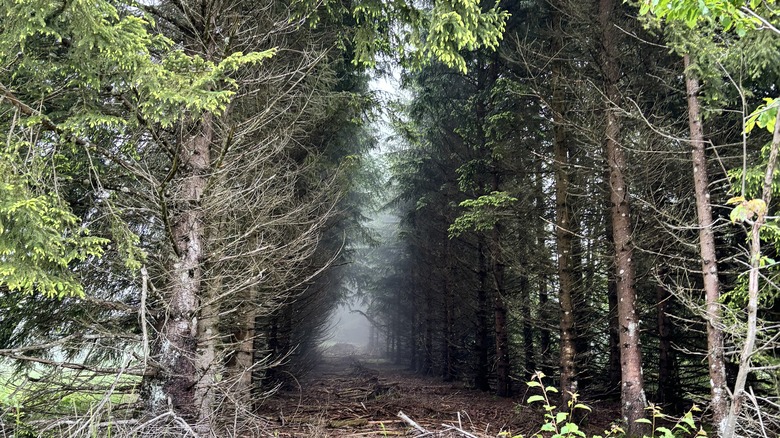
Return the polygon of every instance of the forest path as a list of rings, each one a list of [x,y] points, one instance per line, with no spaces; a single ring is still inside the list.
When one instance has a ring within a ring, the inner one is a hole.
[[[422,432],[416,430],[398,416],[400,410],[420,426],[433,433],[425,436],[432,437],[469,436],[452,429],[456,427],[477,437],[496,437],[502,431],[527,434],[536,430],[540,424],[541,415],[539,407],[528,407],[518,403],[528,395],[522,393],[515,399],[501,399],[486,393],[466,388],[462,383],[446,383],[435,377],[420,376],[386,361],[366,356],[354,355],[337,357],[326,357],[301,384],[298,390],[280,392],[263,404],[260,414],[270,421],[269,430],[274,437],[343,437],[422,436]]]

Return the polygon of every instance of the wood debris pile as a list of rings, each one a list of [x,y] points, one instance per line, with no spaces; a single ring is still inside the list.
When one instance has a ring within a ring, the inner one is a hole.
[[[401,411],[399,411],[398,416],[405,422],[414,428],[418,433],[414,436],[415,438],[432,437],[456,437],[479,438],[475,435],[464,430],[461,421],[460,413],[458,413],[458,426],[444,424],[440,425],[444,428],[440,431],[430,431],[418,424]]]
[[[321,438],[326,437],[393,437],[397,436],[420,438],[493,438],[504,432],[528,434],[537,430],[543,419],[541,410],[518,403],[518,399],[497,398],[491,394],[470,389],[462,383],[444,383],[434,377],[423,377],[391,363],[364,356],[348,356],[339,358],[326,357],[312,374],[295,389],[281,392],[266,401],[258,413],[272,423],[262,436]]]

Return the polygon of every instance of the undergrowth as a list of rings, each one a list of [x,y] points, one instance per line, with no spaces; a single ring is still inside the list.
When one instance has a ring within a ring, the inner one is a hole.
[[[609,430],[604,431],[604,435],[598,434],[588,436],[573,419],[578,410],[591,412],[591,408],[584,404],[578,402],[578,393],[571,393],[571,399],[568,403],[567,409],[560,409],[550,401],[549,393],[559,393],[556,387],[544,385],[543,380],[545,376],[542,372],[536,372],[527,384],[531,388],[539,388],[540,394],[531,395],[527,400],[527,404],[540,404],[544,410],[544,420],[537,431],[527,436],[521,434],[513,435],[506,431],[498,435],[507,438],[592,438],[623,437],[626,433],[619,425],[613,424]],[[685,438],[689,437],[700,438],[707,437],[707,433],[700,427],[696,425],[693,414],[699,410],[695,405],[680,418],[675,418],[663,413],[660,407],[651,404],[647,409],[650,418],[636,421],[650,425],[651,435],[645,435],[645,438]]]

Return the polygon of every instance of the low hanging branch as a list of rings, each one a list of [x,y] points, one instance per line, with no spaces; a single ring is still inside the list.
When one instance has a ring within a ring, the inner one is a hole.
[[[361,310],[354,309],[349,312],[359,314],[365,317],[372,325],[383,333],[387,332],[386,331],[386,326],[380,323],[370,316]]]

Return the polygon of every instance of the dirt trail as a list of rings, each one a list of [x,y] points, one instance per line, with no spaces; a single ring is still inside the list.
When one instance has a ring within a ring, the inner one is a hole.
[[[433,377],[421,377],[388,362],[369,357],[353,355],[341,357],[326,357],[316,370],[305,380],[301,382],[299,391],[282,391],[264,404],[260,415],[271,421],[270,431],[278,437],[360,437],[383,436],[420,436],[424,435],[398,416],[400,410],[427,431],[436,432],[426,436],[467,436],[453,428],[458,428],[477,437],[496,437],[501,432],[522,433],[526,435],[537,430],[541,422],[541,413],[538,408],[525,406],[518,402],[526,397],[520,393],[516,399],[501,399],[486,393],[466,388],[462,383],[444,383]]]

